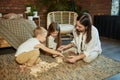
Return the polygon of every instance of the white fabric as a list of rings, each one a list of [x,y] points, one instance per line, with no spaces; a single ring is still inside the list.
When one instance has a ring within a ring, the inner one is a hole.
[[[99,39],[99,35],[97,30],[93,25],[92,27],[92,31],[91,35],[92,33],[92,38],[90,42],[86,44],[85,42],[86,38],[86,34],[83,35],[83,44],[82,48],[83,52],[86,56],[87,59],[89,56],[90,56],[98,54],[101,54],[102,50],[101,48],[101,44]],[[82,38],[82,34],[78,35],[76,33],[75,28],[73,31],[74,38],[72,42],[74,43],[77,49],[76,49],[79,54],[81,53],[81,44]],[[92,59],[93,59],[93,58],[92,57]],[[89,59],[89,61],[90,61],[90,60]]]
[[[74,28],[74,25],[68,24],[59,24],[60,28],[61,34],[70,33],[71,33]]]
[[[31,38],[29,39],[23,43],[19,46],[15,55],[16,56],[17,56],[22,53],[25,52],[32,51],[30,50],[35,50],[34,46],[41,43],[39,41],[37,38]],[[35,49],[38,50],[40,49]]]
[[[48,47],[55,50],[57,46],[57,43],[55,42],[55,38],[51,36],[49,36],[48,39]]]
[[[92,52],[89,56],[84,58],[83,60],[88,63],[92,61],[97,58],[99,54],[95,52]]]

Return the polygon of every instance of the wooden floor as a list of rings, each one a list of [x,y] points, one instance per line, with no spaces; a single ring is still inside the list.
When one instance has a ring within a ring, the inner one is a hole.
[[[101,38],[101,42],[102,46],[101,44],[102,48],[103,51],[102,54],[103,55],[107,56],[118,61],[120,61],[120,40],[116,40],[105,38]]]
[[[115,40],[107,38],[101,38],[102,50],[103,50],[102,55],[109,57],[115,60],[120,61],[120,40]],[[105,79],[106,80],[120,80],[120,73],[119,73],[117,74],[116,74],[110,77]]]

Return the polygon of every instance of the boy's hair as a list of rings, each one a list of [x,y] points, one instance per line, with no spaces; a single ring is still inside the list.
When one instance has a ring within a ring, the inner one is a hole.
[[[34,37],[35,37],[40,34],[41,35],[48,32],[47,31],[45,28],[44,28],[40,26],[38,27],[34,30]]]

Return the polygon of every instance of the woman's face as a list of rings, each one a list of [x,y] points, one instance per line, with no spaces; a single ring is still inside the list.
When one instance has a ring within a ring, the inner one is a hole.
[[[55,31],[50,33],[52,35],[50,36],[57,37],[58,33],[58,31]]]
[[[85,32],[85,26],[83,25],[78,21],[77,20],[75,28],[76,30],[81,32]]]

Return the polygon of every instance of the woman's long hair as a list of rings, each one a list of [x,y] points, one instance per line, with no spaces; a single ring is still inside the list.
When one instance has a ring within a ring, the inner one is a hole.
[[[47,38],[47,41],[49,36],[50,36],[50,33],[57,31],[58,31],[58,34],[55,40],[55,41],[57,44],[56,50],[59,46],[60,48],[61,42],[61,37],[60,30],[60,26],[57,24],[59,23],[53,22],[49,25]],[[48,45],[48,40],[47,42],[47,47]]]
[[[77,21],[81,22],[79,23],[85,26],[86,32],[86,37],[87,35],[86,39],[86,43],[90,43],[89,42],[91,39],[92,38],[91,33],[92,21],[91,17],[89,13],[84,13],[82,14],[77,17]],[[81,34],[79,33],[81,32],[76,30],[77,34]]]

